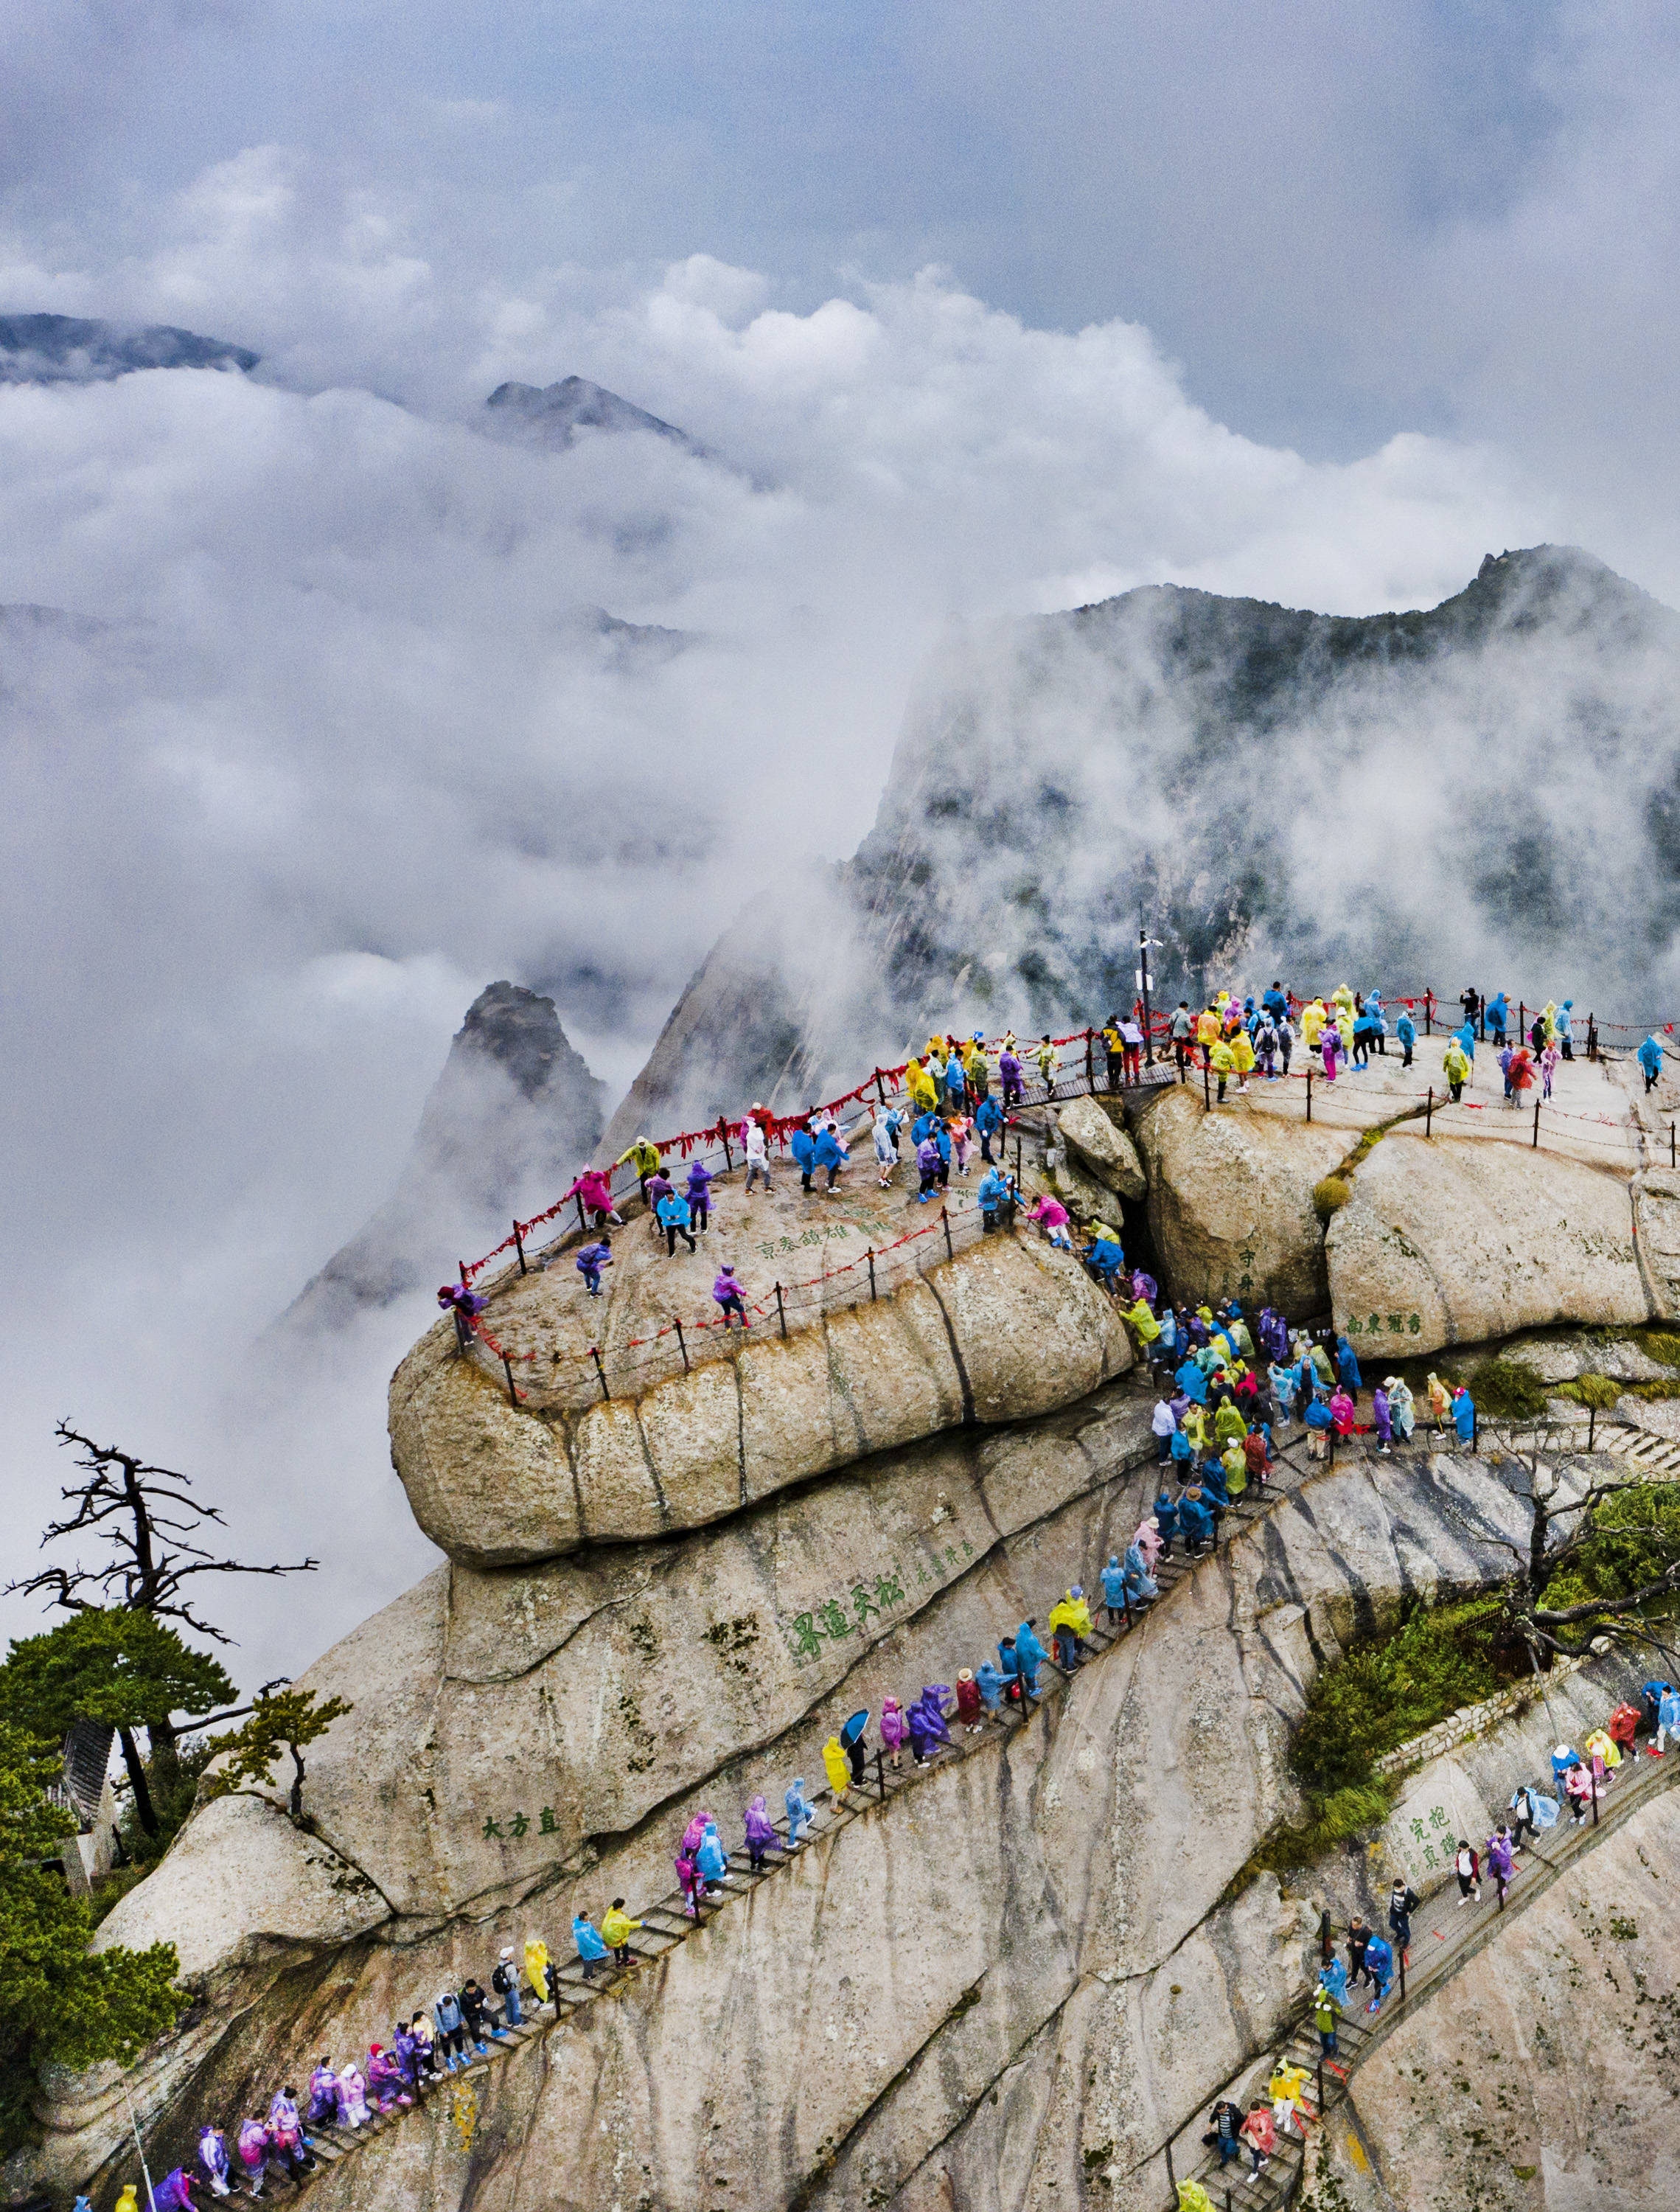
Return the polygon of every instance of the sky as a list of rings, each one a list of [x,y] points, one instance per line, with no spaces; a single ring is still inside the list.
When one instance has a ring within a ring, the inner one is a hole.
[[[0,15],[0,308],[174,323],[261,352],[254,376],[160,373],[97,386],[0,388],[0,599],[81,617],[0,629],[7,1260],[20,1285],[0,1376],[15,1570],[54,1495],[58,1414],[191,1470],[253,1556],[323,1555],[320,1576],[239,1598],[241,1678],[292,1670],[428,1565],[385,1457],[383,1385],[425,1310],[391,1313],[299,1374],[252,1347],[269,1321],[388,1189],[466,1004],[497,975],[554,990],[569,1033],[616,1096],[712,938],[759,889],[851,849],[870,823],[917,667],[955,625],[1172,580],[1346,612],[1436,602],[1505,545],[1573,540],[1680,605],[1677,28],[1658,7],[1465,5],[883,6],[318,5],[318,0],[17,0]],[[540,454],[484,435],[488,392],[579,373],[688,429],[714,459],[635,437]],[[586,609],[683,634],[676,653],[603,643]]]

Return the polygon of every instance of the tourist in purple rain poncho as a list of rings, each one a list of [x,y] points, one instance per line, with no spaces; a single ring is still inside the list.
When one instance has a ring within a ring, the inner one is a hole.
[[[1374,1419],[1380,1450],[1386,1453],[1391,1450],[1392,1437],[1392,1409],[1386,1389],[1380,1382],[1374,1390],[1373,1403]]]
[[[761,1794],[751,1801],[744,1816],[745,1837],[751,1870],[755,1873],[762,1872],[767,1850],[779,1848],[779,1839],[767,1813],[766,1797]]]
[[[1486,1862],[1495,1878],[1501,1900],[1514,1872],[1513,1840],[1505,1826],[1501,1825],[1494,1835],[1489,1838],[1486,1847]]]
[[[925,1686],[920,1699],[908,1708],[907,1717],[911,1736],[913,1751],[919,1764],[925,1761],[940,1745],[949,1745],[950,1739],[945,1719],[944,1698],[950,1694],[948,1685]]]
[[[337,2076],[328,2058],[324,2057],[310,2077],[307,2117],[311,2124],[320,2124],[329,2123],[336,2118],[337,2107]]]
[[[350,2128],[357,2128],[366,2124],[369,2117],[364,2077],[353,2059],[340,2072],[337,2083],[337,2100],[340,2124]]]
[[[238,2137],[238,2151],[251,2183],[252,2195],[259,2194],[268,2160],[269,2140],[264,2123],[254,2118],[248,2118],[240,2124]]]
[[[190,2192],[190,2179],[181,2168],[176,2167],[152,2191],[152,2203],[155,2212],[193,2212],[193,2200]]]
[[[230,2194],[228,2177],[228,2156],[223,2130],[207,2122],[201,2132],[198,2146],[198,2159],[213,2193],[219,2197]]]

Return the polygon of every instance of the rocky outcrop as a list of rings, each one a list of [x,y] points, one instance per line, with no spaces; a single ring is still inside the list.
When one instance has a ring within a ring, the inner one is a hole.
[[[1407,1352],[1421,1354],[1458,1343],[1474,1343],[1561,1319],[1598,1326],[1643,1322],[1652,1310],[1635,1246],[1627,1177],[1510,1142],[1395,1133],[1380,1142],[1359,1168],[1349,1201],[1335,1215],[1326,1237],[1331,1296],[1337,1322],[1398,1319]]]
[[[1206,1111],[1200,1093],[1186,1085],[1168,1087],[1138,1113],[1135,1133],[1148,1171],[1148,1221],[1174,1297],[1198,1304],[1234,1295],[1247,1304],[1271,1304],[1295,1316],[1321,1310],[1328,1297],[1323,1231],[1312,1201],[1314,1186],[1338,1164],[1348,1147],[1347,1132],[1252,1113]]]
[[[1124,2179],[1274,2027],[1306,1987],[1302,1912],[1265,1882],[1222,1905],[1231,1869],[1293,1800],[1282,1753],[1316,1658],[1389,1615],[1404,1594],[1480,1580],[1498,1565],[1513,1504],[1487,1468],[1440,1461],[1341,1466],[1282,1504],[1034,1723],[848,1826],[567,2033],[500,2067],[476,2113],[470,2166],[481,2201],[506,2206],[710,2201],[773,2212],[795,2201],[850,2205],[915,2187],[935,2154],[955,2183],[1000,2160],[1017,2203],[1112,2169],[1116,2204],[1151,2203]],[[305,1678],[362,1700],[311,1759],[319,1838],[394,1899],[392,1916],[349,1945],[298,1919],[288,1965],[234,1953],[211,1976],[229,2033],[155,2133],[161,2145],[205,2106],[235,2110],[253,2075],[343,2044],[381,2035],[397,2004],[531,1925],[558,1933],[574,1905],[664,1890],[671,1834],[697,1802],[725,1807],[813,1763],[817,1743],[842,1711],[950,1674],[1130,1527],[1150,1475],[1112,1468],[1120,1414],[1108,1398],[1036,1428],[950,1440],[939,1463],[877,1469],[770,1504],[728,1528],[590,1570],[442,1571]],[[415,2124],[316,2185],[323,2206],[456,2205],[465,2172],[458,2136]],[[772,1607],[786,1604],[873,1591],[882,1541],[907,1601],[806,1651]],[[105,1923],[104,1941],[149,1941],[192,1912],[199,1889],[166,1863]],[[639,1826],[577,1841],[598,1793],[616,1819]],[[506,1835],[519,1809],[529,1831],[506,1854],[483,1841],[487,1817]],[[257,1895],[231,1919],[262,1928],[276,1917]]]
[[[452,1272],[452,1258],[470,1258],[506,1236],[511,1218],[543,1208],[587,1161],[601,1133],[603,1089],[564,1035],[553,1000],[509,981],[488,985],[470,1008],[423,1112],[412,1152],[393,1194],[305,1287],[283,1318],[291,1327],[332,1328],[366,1306],[380,1306]]]
[[[547,1557],[590,1543],[657,1538],[729,1516],[785,1486],[969,1420],[986,1425],[1034,1416],[1077,1398],[1131,1367],[1134,1355],[1116,1308],[1070,1256],[1024,1235],[989,1238],[879,1300],[829,1311],[783,1339],[770,1330],[640,1394],[539,1413],[516,1407],[478,1365],[457,1357],[451,1326],[437,1325],[400,1365],[391,1389],[392,1453],[420,1526],[454,1559],[484,1565]],[[525,1279],[516,1304],[496,1306],[494,1318],[510,1342],[539,1335],[543,1303],[577,1298],[569,1269]]]
[[[1144,1198],[1146,1185],[1143,1166],[1131,1136],[1094,1097],[1076,1097],[1057,1109],[1057,1121],[1060,1136],[1086,1172],[1115,1194],[1135,1201]]]

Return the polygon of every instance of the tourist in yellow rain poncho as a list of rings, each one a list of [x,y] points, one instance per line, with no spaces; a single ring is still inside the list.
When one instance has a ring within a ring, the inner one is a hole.
[[[1293,2124],[1295,2132],[1304,2137],[1306,2114],[1300,2110],[1304,2087],[1308,2078],[1306,2068],[1280,2063],[1268,2083],[1268,2093],[1272,2099],[1274,2121],[1280,2132],[1289,2132]]]
[[[1431,1370],[1428,1377],[1428,1389],[1431,1418],[1437,1432],[1444,1428],[1449,1418],[1452,1399],[1450,1389],[1440,1382],[1436,1374]]]
[[[1239,1091],[1244,1092],[1247,1090],[1247,1075],[1255,1066],[1255,1056],[1251,1039],[1246,1029],[1239,1024],[1230,1037],[1230,1047],[1239,1079]]]
[[[603,1917],[600,1931],[603,1941],[617,1955],[616,1963],[622,1967],[633,1966],[638,1963],[630,1956],[629,1947],[631,1935],[643,1925],[641,1920],[631,1918],[623,1909],[623,1899],[617,1899]]]
[[[1556,1002],[1549,1002],[1545,1007],[1541,1018],[1543,1028],[1543,1045],[1552,1043],[1557,1036],[1556,1020],[1557,1011]]]
[[[1221,1040],[1211,1045],[1209,1055],[1209,1063],[1216,1082],[1216,1103],[1225,1103],[1227,1081],[1236,1072],[1236,1058],[1232,1046]]]
[[[1197,1459],[1204,1455],[1210,1441],[1210,1435],[1206,1411],[1204,1406],[1192,1402],[1187,1407],[1181,1422],[1183,1431]]]
[[[832,1735],[822,1747],[822,1756],[830,1789],[837,1803],[843,1799],[850,1782],[849,1765],[838,1735]]]
[[[1234,1440],[1240,1443],[1246,1433],[1246,1424],[1241,1413],[1232,1401],[1227,1401],[1220,1405],[1214,1420],[1214,1437],[1222,1446]]]
[[[1303,1041],[1309,1052],[1316,1048],[1328,1015],[1322,1000],[1316,1000],[1301,1009],[1301,1030]]]
[[[1210,1005],[1197,1017],[1196,1031],[1197,1038],[1203,1048],[1205,1058],[1220,1038],[1222,1024],[1218,1012]]]
[[[1448,1083],[1451,1103],[1458,1103],[1464,1085],[1471,1079],[1472,1068],[1471,1060],[1456,1035],[1447,1043],[1443,1057],[1443,1072]]]
[[[1157,1341],[1161,1334],[1160,1324],[1145,1298],[1140,1297],[1133,1306],[1126,1310],[1126,1317],[1145,1349]]]
[[[1051,1612],[1048,1623],[1052,1632],[1058,1663],[1070,1673],[1081,1662],[1085,1649],[1095,1631],[1092,1619],[1080,1585],[1069,1589]]]
[[[931,1068],[936,1065],[943,1066],[948,1057],[944,1040],[937,1034],[930,1036],[924,1056],[925,1063]]]
[[[913,1057],[906,1065],[906,1086],[913,1103],[918,1112],[937,1110],[938,1103],[938,1092],[935,1082],[919,1060]]]
[[[1622,1762],[1620,1747],[1602,1727],[1586,1738],[1583,1747],[1588,1756],[1601,1759],[1606,1770],[1616,1768]]]
[[[538,2002],[547,2002],[549,1999],[547,1976],[549,1956],[546,1942],[536,1935],[528,1935],[524,1944],[524,1962],[526,1978],[534,1990]]]
[[[1177,2212],[1215,2212],[1204,2187],[1192,2179],[1177,2181]]]
[[[124,2185],[115,2208],[115,2212],[137,2212],[137,2185],[131,2182]]]
[[[961,1054],[961,1061],[969,1085],[971,1097],[979,1097],[979,1078],[989,1075],[983,1051],[983,1040],[977,1036],[971,1038],[964,1044]]]
[[[1034,1049],[1034,1056],[1040,1069],[1041,1079],[1047,1090],[1053,1088],[1058,1067],[1058,1050],[1046,1033]]]
[[[1224,1477],[1228,1497],[1234,1499],[1245,1493],[1247,1485],[1247,1464],[1245,1439],[1229,1441],[1221,1457],[1220,1463]]]
[[[1343,983],[1332,995],[1332,1003],[1351,1019],[1355,1010],[1355,995],[1348,984]]]

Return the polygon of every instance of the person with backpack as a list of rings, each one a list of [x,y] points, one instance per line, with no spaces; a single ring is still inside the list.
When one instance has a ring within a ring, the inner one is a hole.
[[[712,1294],[724,1317],[726,1331],[737,1319],[744,1333],[749,1323],[745,1315],[742,1287],[730,1262],[722,1264],[714,1282]]]
[[[1479,1903],[1481,1893],[1481,1868],[1477,1853],[1469,1844],[1467,1838],[1460,1838],[1454,1861],[1454,1868],[1459,1884],[1461,1905],[1473,1899]]]
[[[522,2025],[519,1975],[513,1948],[510,1946],[503,1948],[492,1974],[492,1990],[503,2000],[503,2021],[507,2027]]]

